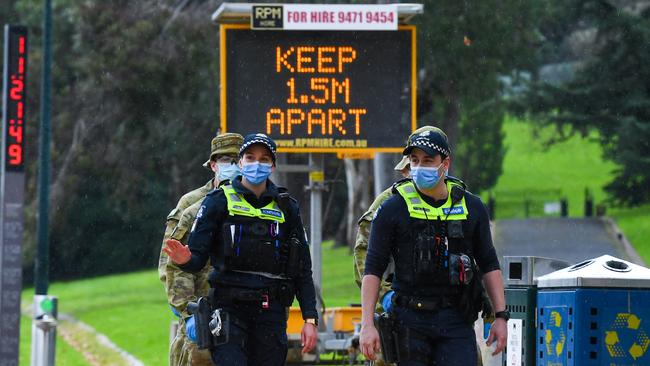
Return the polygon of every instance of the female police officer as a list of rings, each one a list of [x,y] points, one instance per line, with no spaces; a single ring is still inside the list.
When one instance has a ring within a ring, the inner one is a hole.
[[[232,183],[208,194],[199,211],[187,247],[173,240],[168,241],[166,251],[171,259],[185,271],[199,271],[209,258],[214,269],[210,276],[211,293],[210,300],[213,310],[219,309],[222,329],[210,329],[219,335],[212,353],[213,360],[218,366],[237,365],[283,365],[286,359],[287,345],[285,308],[292,303],[294,294],[298,299],[305,322],[301,333],[304,352],[309,352],[317,343],[317,313],[309,250],[296,201],[288,197],[285,190],[274,185],[268,178],[275,167],[276,143],[264,134],[252,134],[245,137],[239,154],[242,177],[234,179]]]
[[[372,222],[365,272],[362,282],[362,326],[360,338],[361,351],[371,360],[379,347],[379,335],[373,323],[373,315],[381,277],[392,255],[395,263],[393,310],[398,335],[399,365],[466,365],[477,359],[475,337],[471,324],[477,313],[464,297],[464,289],[469,288],[474,274],[485,273],[482,278],[498,317],[492,327],[488,343],[498,340],[495,354],[501,352],[505,344],[507,330],[506,323],[509,314],[505,310],[501,271],[491,239],[487,210],[478,197],[466,191],[463,185],[444,177],[450,165],[450,152],[447,141],[441,131],[425,131],[412,138],[403,154],[409,156],[413,181],[397,186],[395,194],[380,207]],[[474,268],[474,260],[479,268]]]

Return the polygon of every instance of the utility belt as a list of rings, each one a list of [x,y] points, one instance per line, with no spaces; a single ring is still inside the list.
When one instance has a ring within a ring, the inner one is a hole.
[[[393,304],[402,307],[415,310],[436,311],[446,308],[455,307],[459,304],[459,297],[444,296],[429,298],[395,294],[392,298]]]
[[[249,304],[259,303],[263,309],[269,308],[270,301],[277,301],[283,306],[290,306],[293,302],[295,294],[295,289],[293,285],[290,281],[282,281],[266,288],[258,289],[253,289],[237,287],[219,287],[210,289],[210,299],[213,308],[216,308],[216,302],[217,298],[224,300],[229,300],[235,303],[251,303]]]

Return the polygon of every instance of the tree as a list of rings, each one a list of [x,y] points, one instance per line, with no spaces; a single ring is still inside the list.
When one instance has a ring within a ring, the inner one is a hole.
[[[62,1],[55,2],[53,12],[53,126],[51,198],[51,277],[57,279],[124,271],[152,265],[156,262],[165,217],[181,194],[207,181],[211,175],[200,166],[208,155],[210,140],[216,131],[218,116],[217,30],[210,20],[210,15],[217,7],[216,2],[158,1]],[[17,1],[17,13],[30,28],[31,38],[30,53],[29,118],[30,156],[36,156],[38,114],[38,94],[40,79],[40,42],[41,6],[39,2]],[[28,168],[28,207],[27,228],[35,224],[35,161]],[[31,278],[33,265],[28,256],[24,262],[25,279]],[[28,235],[25,242],[27,254],[33,253],[35,238]]]
[[[424,1],[425,14],[415,18],[418,26],[418,46],[419,88],[418,103],[419,125],[433,124],[442,128],[449,136],[455,162],[452,166],[453,174],[460,176],[468,183],[473,191],[480,191],[492,187],[501,173],[504,154],[502,124],[506,110],[501,98],[503,87],[499,78],[517,71],[530,70],[535,66],[533,45],[537,42],[536,29],[536,17],[538,8],[528,3],[515,0],[498,1],[490,0],[473,2],[446,0],[444,1]]]
[[[650,64],[650,7],[637,7],[635,2],[584,0],[574,2],[571,10],[577,22],[583,29],[596,31],[590,45],[594,52],[583,60],[573,79],[560,85],[554,85],[538,81],[532,85],[524,101],[533,115],[548,124],[554,124],[560,132],[570,131],[566,136],[577,134],[584,136],[596,130],[604,148],[604,157],[619,164],[606,188],[616,202],[629,205],[635,205],[650,201]]]

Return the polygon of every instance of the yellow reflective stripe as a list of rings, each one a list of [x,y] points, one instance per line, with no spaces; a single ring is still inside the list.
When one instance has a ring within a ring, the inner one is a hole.
[[[251,217],[255,217],[266,220],[276,221],[280,223],[286,222],[285,221],[284,213],[279,208],[276,202],[274,201],[259,209],[255,208],[240,195],[239,195],[230,184],[222,188],[226,196],[229,215],[233,216],[236,215]]]
[[[430,205],[422,200],[413,183],[408,182],[397,187],[397,191],[405,201],[410,217],[421,219],[426,219],[457,220],[466,220],[468,212],[464,196],[460,203],[456,203],[452,208],[451,203],[451,197],[449,193],[446,203],[437,208]],[[447,181],[448,190],[451,194],[451,189],[455,184]]]

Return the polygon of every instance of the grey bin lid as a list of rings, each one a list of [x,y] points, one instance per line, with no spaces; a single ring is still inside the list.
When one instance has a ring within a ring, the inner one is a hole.
[[[566,268],[538,278],[538,288],[594,287],[603,288],[646,288],[650,289],[650,269],[609,255],[604,255],[600,257],[584,261]]]
[[[505,281],[506,286],[535,286],[539,277],[567,267],[571,264],[568,262],[556,259],[536,256],[504,256],[504,264],[503,268]]]

